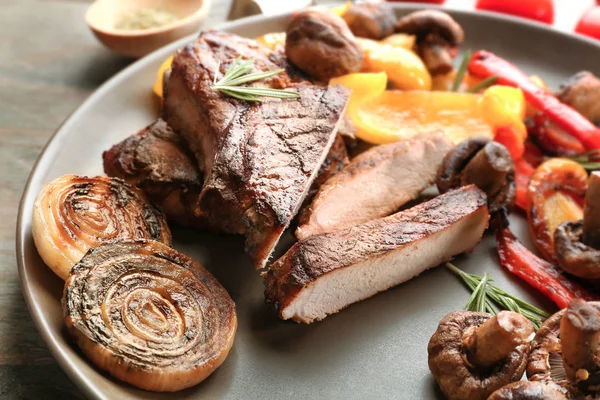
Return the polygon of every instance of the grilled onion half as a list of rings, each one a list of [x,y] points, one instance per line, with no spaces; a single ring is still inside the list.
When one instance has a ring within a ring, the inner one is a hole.
[[[223,363],[232,345],[237,325],[237,320],[234,303],[224,288],[197,262],[169,247],[154,241],[130,241],[104,245],[90,250],[74,267],[65,285],[63,305],[67,329],[83,352],[95,365],[118,379],[143,389],[154,391],[176,391],[198,384]]]
[[[171,245],[171,234],[163,213],[150,204],[143,192],[119,179],[101,176],[95,177],[84,177],[73,175],[64,175],[46,185],[39,194],[34,204],[32,232],[36,247],[44,262],[63,280],[67,279],[73,265],[80,260],[90,248],[116,240],[131,239],[152,239]]]

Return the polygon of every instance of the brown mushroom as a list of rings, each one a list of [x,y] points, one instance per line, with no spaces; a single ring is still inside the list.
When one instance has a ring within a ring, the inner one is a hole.
[[[586,71],[581,71],[571,77],[561,85],[559,91],[555,94],[561,101],[571,106],[594,123],[600,122],[600,79],[590,72]]]
[[[519,381],[507,385],[495,391],[487,400],[568,400],[562,393],[543,383],[535,381]]]
[[[452,62],[454,50],[464,39],[464,33],[460,25],[449,15],[441,11],[430,9],[425,9],[411,13],[399,19],[396,25],[396,32],[398,32],[416,35],[416,50],[423,60],[429,71],[433,75],[445,74],[449,72],[453,69]]]
[[[560,334],[562,349],[562,358],[567,377],[570,383],[586,394],[600,390],[600,305],[585,301],[581,299],[574,299],[569,304],[564,315],[561,320],[560,329]]]
[[[561,355],[562,349],[560,337],[560,323],[565,311],[564,309],[556,313],[546,320],[538,330],[534,339],[531,344],[531,351],[528,360],[526,372],[528,379],[532,381],[539,381],[550,386],[566,395],[569,393],[569,387],[562,361]]]
[[[503,311],[496,315],[486,313],[458,311],[449,314],[443,318],[428,345],[428,366],[444,394],[449,400],[458,399],[486,399],[493,392],[509,383],[519,380],[525,370],[530,341],[533,336],[534,328],[530,321],[521,315],[513,312]]]
[[[589,279],[600,279],[600,172],[593,172],[589,178],[584,210],[583,220],[565,222],[556,229],[554,235],[555,250],[560,267],[566,272],[579,277]]]
[[[532,344],[532,348],[527,367],[527,375],[530,380],[544,383],[560,391],[569,398],[589,398],[597,398],[600,382],[600,362],[598,355],[600,348],[600,302],[586,302],[580,299],[573,299],[566,308],[558,312],[545,321],[537,333]]]
[[[309,9],[298,12],[292,19],[286,33],[286,55],[291,62],[317,80],[325,82],[334,77],[358,71],[361,67],[363,56],[362,48],[342,18],[329,11],[317,9]]]
[[[394,33],[394,29],[396,22],[396,17],[394,13],[390,8],[387,3],[362,3],[358,4],[352,4],[348,10],[344,13],[342,17],[346,22],[353,34],[358,37],[362,37],[377,40],[384,38]]]
[[[475,137],[466,140],[457,145],[446,155],[438,172],[436,183],[439,191],[443,193],[455,188],[470,184],[474,184],[487,194],[490,214],[496,213],[503,207],[510,210],[514,204],[516,197],[516,188],[514,180],[515,167],[511,155],[503,145],[483,137]]]

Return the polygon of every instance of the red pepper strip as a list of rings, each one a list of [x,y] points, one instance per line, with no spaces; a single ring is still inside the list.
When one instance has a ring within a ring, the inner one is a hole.
[[[560,157],[571,156],[585,152],[585,148],[581,142],[551,121],[544,113],[538,113],[528,121],[527,126],[528,132],[545,151]]]
[[[575,298],[581,298],[587,301],[597,300],[598,298],[576,282],[571,280],[561,273],[555,266],[536,256],[521,244],[507,227],[503,227],[502,229],[498,229],[496,235],[497,247],[501,265],[518,277],[522,279],[538,290],[562,309],[566,307],[571,300]]]
[[[524,145],[524,140],[521,134],[518,133],[516,129],[510,126],[496,128],[495,133],[494,140],[499,143],[505,146],[511,155],[514,160],[519,160],[523,155],[525,150]]]
[[[561,102],[554,96],[535,84],[520,70],[509,62],[485,50],[479,50],[472,57],[468,65],[468,70],[470,74],[483,78],[494,76],[498,77],[498,84],[520,88],[523,92],[526,100],[539,110],[544,112],[553,121],[579,140],[585,146],[587,150],[600,149],[600,130],[582,115],[571,107]]]
[[[516,205],[526,212],[529,208],[528,187],[531,177],[538,165],[542,162],[544,155],[540,149],[535,144],[528,140],[525,143],[525,152],[522,158],[515,161],[515,173],[516,195]]]

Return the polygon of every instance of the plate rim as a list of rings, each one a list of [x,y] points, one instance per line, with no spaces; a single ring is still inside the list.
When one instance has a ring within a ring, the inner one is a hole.
[[[97,88],[78,106],[69,114],[48,139],[36,159],[27,178],[19,204],[17,216],[15,247],[21,290],[30,315],[39,334],[50,351],[54,359],[69,378],[83,393],[88,398],[102,400],[109,398],[90,381],[90,377],[77,367],[58,342],[44,315],[43,308],[33,300],[25,259],[24,246],[30,231],[25,229],[27,223],[24,219],[25,207],[32,204],[37,194],[31,193],[33,186],[42,184],[41,179],[36,176],[38,171],[51,160],[45,159],[52,149],[59,146],[72,120],[87,110],[96,98],[100,97],[128,76],[134,75],[136,71],[152,60],[163,56],[192,41],[199,33],[195,33],[167,45],[135,61],[111,77]],[[479,10],[459,10],[454,8],[434,6],[427,3],[391,3],[393,10],[409,11],[428,8],[446,11],[457,16],[466,16],[485,19],[491,19],[504,23],[523,25],[542,31],[550,36],[565,37],[591,45],[600,51],[600,41],[576,33],[556,30],[552,25],[499,13]],[[206,29],[217,29],[228,30],[262,21],[275,21],[290,17],[292,13],[286,12],[269,16],[259,15],[248,17],[233,21],[221,23]],[[94,373],[101,374],[96,369]]]

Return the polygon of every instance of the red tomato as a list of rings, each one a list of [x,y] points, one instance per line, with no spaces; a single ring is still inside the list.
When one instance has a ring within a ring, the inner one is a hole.
[[[584,35],[588,36],[593,38],[600,39],[600,7],[594,7],[585,12],[577,24],[575,28],[575,32]]]
[[[419,2],[423,3],[440,4],[444,4],[446,0],[388,0],[386,1],[395,2]]]
[[[554,9],[552,0],[477,0],[476,8],[482,10],[493,11],[512,15],[535,20],[549,24],[552,24],[554,20]]]

